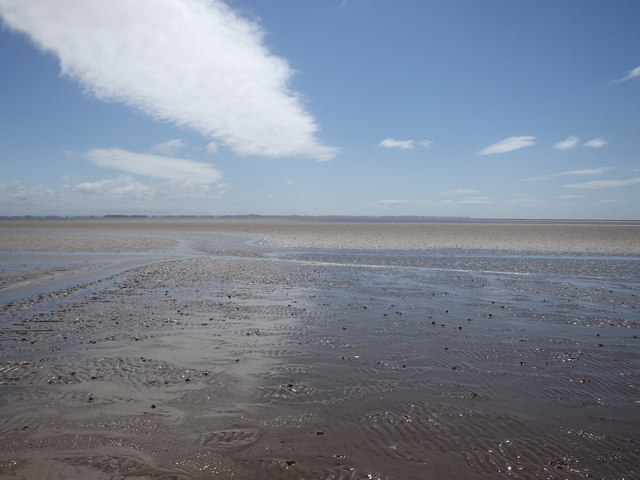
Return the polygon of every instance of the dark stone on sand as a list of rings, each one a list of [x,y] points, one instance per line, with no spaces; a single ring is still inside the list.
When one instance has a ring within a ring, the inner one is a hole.
[[[564,459],[554,459],[556,460],[552,460],[549,464],[553,469],[561,471],[567,469],[569,465],[568,464]]]

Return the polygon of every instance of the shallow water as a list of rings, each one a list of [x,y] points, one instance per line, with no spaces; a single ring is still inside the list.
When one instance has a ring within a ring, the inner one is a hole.
[[[640,475],[640,423],[639,256],[628,255],[523,253],[486,250],[391,251],[270,249],[239,241],[239,237],[175,234],[179,247],[136,255],[104,252],[99,255],[13,252],[13,267],[4,269],[5,285],[0,334],[0,478],[314,479],[318,478],[351,479],[634,478]]]

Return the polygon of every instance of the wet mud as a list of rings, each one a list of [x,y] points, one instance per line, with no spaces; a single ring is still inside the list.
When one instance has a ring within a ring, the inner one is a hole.
[[[111,257],[36,257],[15,250],[3,257],[0,339],[0,479],[210,479],[351,479],[638,478],[640,459],[640,258],[630,255],[516,253],[489,251],[433,251],[301,250],[258,247],[249,239],[175,235],[174,248],[132,258],[120,250]],[[19,282],[31,282],[32,291]]]

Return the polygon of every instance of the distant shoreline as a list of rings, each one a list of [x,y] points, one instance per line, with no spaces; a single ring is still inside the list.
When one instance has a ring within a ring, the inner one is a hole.
[[[357,216],[323,215],[316,216],[306,215],[258,215],[254,214],[242,215],[133,215],[107,214],[109,215],[63,216],[50,215],[36,216],[32,215],[16,216],[0,216],[0,223],[8,221],[78,221],[87,220],[96,221],[100,220],[111,221],[117,220],[130,221],[150,220],[235,221],[256,221],[326,222],[363,223],[417,223],[488,224],[509,225],[513,224],[542,225],[640,225],[640,219],[585,219],[523,218],[506,218],[472,217],[457,216],[453,217],[437,216]]]

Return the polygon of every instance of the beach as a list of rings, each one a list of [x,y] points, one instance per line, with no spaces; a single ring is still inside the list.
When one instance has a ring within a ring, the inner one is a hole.
[[[638,222],[502,222],[459,220],[417,221],[265,218],[205,219],[0,219],[1,278],[0,383],[0,479],[210,479],[355,479],[634,478],[640,476],[640,229]]]

